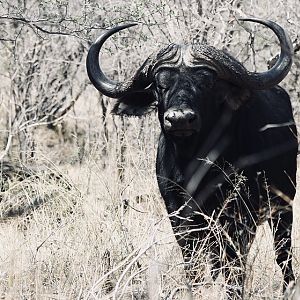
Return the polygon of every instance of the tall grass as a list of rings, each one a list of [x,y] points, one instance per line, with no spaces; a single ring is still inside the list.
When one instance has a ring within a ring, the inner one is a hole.
[[[158,191],[155,175],[155,154],[159,127],[155,113],[140,119],[123,119],[104,114],[99,101],[104,101],[109,111],[113,100],[103,98],[91,87],[87,87],[72,109],[54,131],[41,125],[33,131],[35,146],[33,159],[28,161],[32,171],[23,181],[16,175],[2,181],[0,207],[0,299],[9,299],[217,299],[225,299],[227,281],[221,274],[214,283],[210,275],[210,260],[200,252],[199,263],[195,267],[201,280],[196,282],[186,279],[181,252],[173,234],[163,201]],[[104,69],[114,79],[123,79],[133,74],[136,69],[153,50],[171,42],[189,42],[203,38],[203,32],[207,31],[207,42],[221,48],[227,48],[251,69],[266,69],[266,59],[278,53],[278,46],[265,31],[256,32],[255,44],[251,44],[249,34],[239,27],[234,18],[252,15],[277,21],[287,29],[294,42],[299,36],[299,26],[300,6],[296,0],[260,1],[256,0],[238,1],[154,1],[136,0],[129,3],[122,1],[77,1],[71,8],[76,12],[75,17],[81,22],[77,5],[89,11],[91,20],[99,17],[104,27],[135,20],[141,25],[109,41],[103,55]],[[271,231],[267,225],[262,225],[259,229],[247,261],[246,299],[281,299],[282,274],[276,264]],[[0,60],[4,79],[0,82],[1,118],[1,139],[5,149],[12,105],[17,107],[11,85],[16,71],[7,72],[8,65],[15,63],[14,53],[7,54],[12,44],[2,44]],[[297,193],[294,206],[295,216],[293,234],[293,262],[295,273],[299,275],[300,241],[299,194]],[[291,95],[298,119],[299,75],[299,57],[296,55],[294,68],[283,84]],[[87,79],[84,68],[84,61],[74,60],[68,62],[79,66],[79,74],[73,80],[74,85]],[[18,164],[19,148],[15,136],[7,159]],[[46,59],[60,63],[68,61],[64,51],[59,58],[56,48]],[[31,31],[26,36],[26,51],[35,43],[36,35]],[[72,48],[74,35],[65,42],[68,48]],[[87,38],[95,38],[100,32],[93,30]],[[51,69],[41,69],[40,74],[46,76]],[[32,94],[32,100],[39,100],[38,95]],[[253,47],[259,53],[255,55],[250,51]],[[56,36],[51,36],[51,42],[56,43]],[[43,5],[55,5],[50,0]],[[5,30],[9,33],[10,25],[6,24]],[[212,227],[217,236],[218,227]],[[43,59],[43,66],[48,66]]]
[[[196,268],[202,281],[194,284],[186,279],[181,252],[176,242],[161,198],[157,189],[154,171],[154,146],[156,133],[144,133],[143,139],[138,139],[139,127],[133,125],[124,142],[127,148],[126,152],[124,181],[120,182],[118,171],[118,146],[116,140],[108,142],[107,146],[109,150],[105,158],[106,166],[103,168],[103,157],[92,150],[83,164],[55,166],[44,159],[44,164],[48,164],[49,168],[33,178],[29,177],[23,181],[11,180],[7,189],[3,192],[1,205],[8,202],[17,209],[18,204],[23,207],[36,197],[40,198],[42,205],[13,217],[2,215],[0,230],[0,289],[2,298],[7,299],[220,299],[225,298],[226,280],[220,275],[215,283],[211,280],[209,269],[209,257],[202,256]],[[267,226],[262,226],[259,230],[248,259],[246,291],[250,299],[281,299],[282,274],[275,262],[275,257],[272,244],[271,231]],[[297,198],[295,212],[296,217],[293,238],[294,250],[294,269],[298,273],[299,251],[297,245],[299,243],[298,214]],[[49,177],[49,173],[54,171],[62,176],[59,180]],[[95,144],[95,149],[100,149],[99,145]]]

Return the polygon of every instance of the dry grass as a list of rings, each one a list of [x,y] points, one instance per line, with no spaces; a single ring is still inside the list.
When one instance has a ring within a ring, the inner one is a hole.
[[[207,259],[203,258],[198,267],[204,281],[194,287],[185,279],[181,254],[174,237],[166,214],[163,202],[158,193],[154,172],[154,149],[147,151],[154,146],[154,136],[138,140],[139,128],[132,125],[129,140],[125,139],[126,147],[125,171],[124,182],[119,182],[117,170],[118,147],[112,140],[108,146],[110,150],[105,159],[107,167],[103,168],[103,157],[94,154],[87,156],[84,164],[66,165],[59,168],[64,179],[49,178],[45,170],[39,177],[29,178],[21,182],[12,180],[8,189],[1,193],[5,203],[9,201],[16,207],[32,201],[36,196],[43,200],[43,205],[19,217],[9,218],[3,215],[0,228],[0,294],[3,299],[225,299],[224,279],[220,275],[215,283],[210,278]],[[282,275],[275,262],[270,229],[266,226],[261,226],[248,259],[247,284],[247,291],[251,299],[281,299]],[[299,211],[298,196],[294,204],[296,217],[293,236],[295,272],[299,273]],[[50,164],[49,169],[58,173],[58,168]]]
[[[158,129],[158,124],[154,114],[142,119],[122,120],[108,116],[103,121],[98,92],[89,86],[79,98],[74,108],[64,119],[64,123],[56,128],[56,132],[41,126],[31,133],[35,143],[33,174],[22,181],[14,177],[2,183],[0,206],[0,299],[71,299],[217,299],[225,299],[225,279],[220,275],[214,283],[210,276],[208,258],[202,257],[197,268],[203,281],[195,286],[185,278],[181,252],[175,240],[162,199],[159,194],[155,177],[155,157]],[[196,1],[181,2],[176,0],[160,1],[135,0],[130,2],[120,1],[100,1],[99,7],[92,10],[94,1],[73,1],[75,13],[80,12],[76,5],[82,7],[89,2],[92,19],[96,16],[107,26],[118,23],[138,20],[142,25],[111,40],[103,56],[105,71],[116,79],[128,77],[155,47],[171,42],[189,42],[209,27],[208,42],[218,47],[226,47],[251,69],[266,69],[266,58],[276,54],[278,47],[265,31],[257,35],[255,48],[260,54],[252,57],[249,35],[238,26],[233,18],[253,15],[276,20],[286,28],[294,41],[299,37],[299,24],[300,8],[298,0]],[[246,299],[281,299],[282,274],[275,262],[270,229],[265,225],[260,227],[249,256],[247,267]],[[15,62],[18,52],[21,65],[24,53],[31,53],[37,38],[30,29],[24,47],[10,53],[11,44],[2,44],[0,63],[2,70],[0,86],[1,113],[0,128],[1,141],[5,149],[7,135],[14,135],[9,158],[14,160],[18,155],[17,135],[24,119],[14,127],[8,122],[14,119],[10,108],[17,106],[19,100],[14,97],[12,79],[15,75]],[[298,191],[294,206],[295,216],[293,234],[293,262],[295,273],[300,274],[300,196]],[[291,72],[283,84],[292,96],[296,117],[299,122],[299,55]],[[57,48],[53,53],[47,48],[43,65],[47,69],[41,69],[35,80],[40,83],[48,80],[47,73],[54,69],[46,61],[64,63],[69,60],[63,48],[60,61]],[[73,96],[79,84],[86,80],[84,61],[73,58],[71,63],[79,66],[78,73],[66,86],[65,92],[74,87]],[[58,36],[52,36],[47,42],[47,47],[57,41]],[[31,100],[40,102],[36,91],[30,94]],[[199,16],[199,4],[203,2],[203,15]],[[74,40],[70,38],[66,43],[71,50]],[[227,34],[233,29],[233,41]],[[20,80],[25,87],[30,83]],[[5,29],[8,33],[11,28],[7,25]],[[96,36],[99,32],[93,31],[91,35]],[[108,133],[103,132],[106,124]],[[271,43],[272,47],[264,46]]]

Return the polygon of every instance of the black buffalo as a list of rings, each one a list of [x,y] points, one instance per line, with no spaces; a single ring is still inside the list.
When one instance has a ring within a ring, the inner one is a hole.
[[[107,31],[91,46],[87,59],[87,69],[89,77],[94,86],[106,96],[118,99],[112,111],[117,115],[140,116],[157,107],[161,130],[158,147],[156,169],[159,188],[166,205],[174,231],[187,265],[192,266],[195,262],[194,257],[200,247],[210,254],[212,263],[211,270],[214,279],[221,268],[235,296],[241,295],[241,287],[234,290],[235,286],[242,287],[245,274],[245,260],[258,225],[267,219],[274,233],[277,261],[283,272],[285,286],[294,279],[291,261],[292,202],[295,194],[296,178],[297,134],[289,96],[278,84],[285,78],[291,68],[293,51],[290,39],[284,30],[274,22],[251,18],[241,20],[260,23],[271,29],[279,39],[281,48],[280,56],[270,70],[261,73],[250,72],[240,63],[226,52],[204,44],[182,45],[172,44],[147,59],[132,78],[124,82],[115,82],[106,77],[99,66],[99,53],[104,43],[112,34],[136,24],[118,26]],[[236,266],[234,276],[230,276],[232,266]]]

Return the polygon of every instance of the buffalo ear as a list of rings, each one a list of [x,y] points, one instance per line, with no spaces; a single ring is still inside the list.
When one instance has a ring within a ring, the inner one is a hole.
[[[141,116],[151,112],[152,111],[156,108],[156,102],[152,92],[150,91],[140,91],[142,92],[137,92],[131,93],[123,97],[118,99],[113,108],[112,111],[113,114],[124,116]]]
[[[251,93],[248,89],[239,87],[232,84],[228,82],[223,82],[219,84],[222,86],[219,86],[218,91],[222,92],[223,93],[219,95],[222,100],[222,102],[224,102],[233,110],[238,110],[243,104],[247,102],[250,97]]]

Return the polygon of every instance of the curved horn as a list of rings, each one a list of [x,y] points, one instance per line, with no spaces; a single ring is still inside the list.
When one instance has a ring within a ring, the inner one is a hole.
[[[263,20],[256,18],[244,18],[239,20],[243,21],[247,21],[259,23],[271,29],[275,33],[279,40],[280,44],[281,50],[279,58],[273,67],[269,70],[265,72],[258,73],[254,72],[247,72],[248,74],[242,80],[248,81],[246,86],[256,89],[265,89],[274,86],[279,83],[285,78],[289,71],[291,67],[293,60],[293,48],[292,43],[288,35],[284,29],[280,26],[274,22],[267,20]]]
[[[89,50],[86,61],[86,65],[87,71],[89,78],[92,83],[96,88],[98,90],[105,95],[112,98],[119,98],[130,92],[143,89],[147,84],[139,77],[140,72],[137,73],[136,76],[129,80],[124,82],[117,82],[110,79],[106,77],[102,70],[100,66],[101,61],[99,57],[99,54],[103,45],[108,38],[114,34],[124,29],[137,25],[137,23],[128,24],[117,26],[107,31],[98,38]]]
[[[259,90],[266,89],[276,85],[283,80],[291,68],[293,55],[293,49],[291,41],[284,29],[277,24],[271,21],[267,21],[255,18],[240,19],[240,20],[254,22],[262,24],[271,29],[276,35],[280,41],[281,51],[279,58],[273,67],[268,71],[259,73],[257,72],[250,72],[240,63],[234,58],[226,52],[218,50],[211,46],[205,45],[192,45],[192,55],[194,58],[194,64],[208,64],[211,68],[215,70],[220,78],[227,80],[239,86]]]

